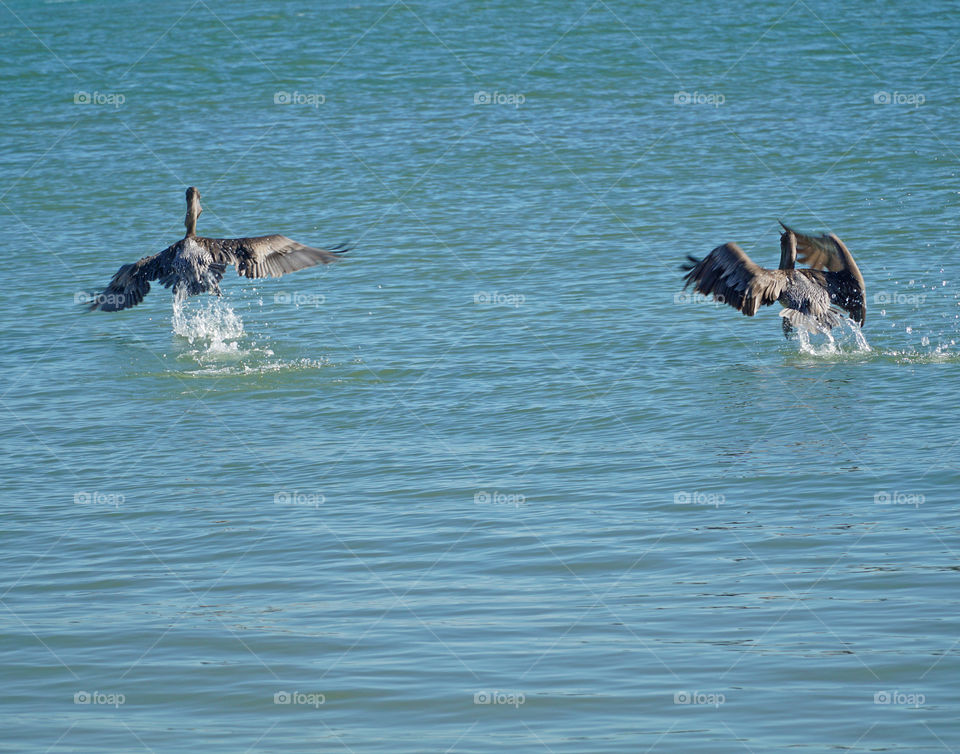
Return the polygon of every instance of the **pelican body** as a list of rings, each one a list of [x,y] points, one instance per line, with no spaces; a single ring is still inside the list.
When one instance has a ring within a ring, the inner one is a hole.
[[[812,236],[799,233],[781,223],[784,230],[780,237],[781,257],[778,269],[772,270],[758,266],[736,243],[727,243],[712,250],[702,261],[688,255],[689,263],[685,265],[685,288],[693,283],[695,291],[709,295],[749,316],[756,314],[760,305],[781,304],[784,334],[788,337],[792,327],[824,332],[843,323],[842,310],[862,327],[866,313],[864,280],[849,250],[835,234]],[[809,268],[796,269],[797,258]]]
[[[228,265],[235,265],[239,274],[248,278],[275,277],[319,264],[337,261],[340,255],[350,250],[344,245],[323,249],[309,247],[279,234],[245,238],[207,238],[196,235],[197,220],[202,211],[199,192],[194,186],[186,190],[187,211],[184,222],[186,230],[184,238],[160,252],[121,267],[104,290],[94,298],[89,310],[117,311],[138,305],[149,291],[151,281],[157,281],[166,288],[172,288],[177,298],[204,293],[221,294],[220,283]]]

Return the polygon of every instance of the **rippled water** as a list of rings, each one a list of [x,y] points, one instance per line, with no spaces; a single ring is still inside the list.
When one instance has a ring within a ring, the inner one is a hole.
[[[861,3],[632,4],[254,3],[17,3],[1,6],[5,110],[0,157],[3,269],[0,461],[4,515],[0,601],[3,719],[0,749],[19,752],[190,751],[951,751],[958,747],[958,366],[960,362],[958,31],[952,6]],[[856,256],[869,288],[865,331],[784,340],[775,307],[750,318],[681,290],[682,260],[735,240],[760,264],[776,264],[778,217],[807,232],[836,231]],[[309,244],[356,243],[343,262],[270,281],[225,276],[222,296],[175,302],[160,285],[133,311],[83,314],[80,304],[121,266],[182,237],[183,189],[192,184],[204,194],[199,232],[215,237],[280,232]]]

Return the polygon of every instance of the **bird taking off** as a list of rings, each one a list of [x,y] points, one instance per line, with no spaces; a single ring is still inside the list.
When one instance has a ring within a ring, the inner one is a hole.
[[[778,269],[769,269],[756,265],[736,243],[727,243],[714,249],[700,261],[690,255],[684,267],[685,288],[692,283],[695,291],[709,295],[752,317],[760,306],[778,302],[785,308],[782,312],[784,335],[788,336],[792,328],[826,332],[843,323],[842,310],[862,327],[865,321],[865,286],[863,278],[849,250],[835,234],[812,236],[797,232],[780,222],[783,229],[780,239],[781,257]],[[794,268],[798,260],[809,267],[801,269]]]
[[[186,190],[187,213],[185,219],[186,234],[184,238],[158,253],[121,267],[104,290],[95,296],[89,310],[117,311],[138,305],[149,291],[151,281],[159,281],[165,288],[172,288],[177,298],[204,293],[222,294],[219,286],[227,266],[235,265],[239,274],[248,278],[276,277],[319,264],[334,262],[350,249],[343,244],[327,249],[312,248],[279,234],[255,237],[222,239],[196,236],[196,224],[201,211],[199,191],[193,186]]]

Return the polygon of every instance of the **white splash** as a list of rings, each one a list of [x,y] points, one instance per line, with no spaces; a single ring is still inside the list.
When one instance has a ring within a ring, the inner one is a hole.
[[[243,320],[221,298],[209,298],[195,308],[179,296],[174,296],[173,306],[172,327],[174,333],[187,339],[190,344],[205,346],[205,352],[209,354],[228,353],[238,353],[240,349],[239,340],[244,334]]]
[[[815,356],[828,356],[842,353],[859,352],[868,352],[872,350],[858,324],[845,317],[841,325],[832,329],[825,329],[816,327],[811,330],[799,328],[795,330],[800,352]]]

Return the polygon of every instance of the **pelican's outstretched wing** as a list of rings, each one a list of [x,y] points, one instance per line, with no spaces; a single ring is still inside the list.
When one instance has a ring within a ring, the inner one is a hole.
[[[866,312],[865,299],[865,283],[858,267],[847,247],[835,234],[816,236],[805,235],[790,228],[780,221],[786,233],[791,233],[796,237],[798,261],[814,270],[823,270],[823,284],[829,292],[831,303],[847,311],[853,319],[863,326]]]
[[[267,236],[232,239],[220,239],[198,238],[197,241],[206,245],[217,261],[228,264],[235,264],[239,274],[249,278],[276,277],[322,263],[326,264],[337,261],[343,253],[347,253],[350,249],[347,245],[343,244],[327,249],[320,249],[307,246],[282,235],[277,234]]]
[[[786,271],[766,269],[754,263],[736,243],[728,243],[713,249],[702,261],[688,255],[689,264],[684,265],[686,287],[692,283],[695,291],[705,294],[712,294],[715,299],[732,306],[748,316],[753,316],[761,305],[770,305],[777,301],[787,282]]]
[[[113,277],[108,285],[103,291],[96,295],[90,305],[89,310],[118,311],[138,305],[150,289],[150,282],[164,278],[170,279],[172,271],[172,260],[181,241],[156,254],[143,258],[134,263],[123,265]]]

